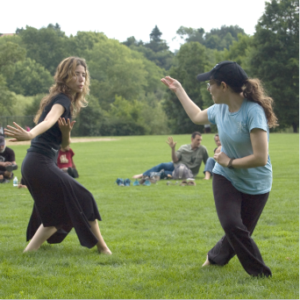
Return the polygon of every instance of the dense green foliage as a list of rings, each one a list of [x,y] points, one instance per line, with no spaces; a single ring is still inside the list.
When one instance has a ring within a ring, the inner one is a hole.
[[[160,39],[162,34],[156,25],[150,34],[150,43],[143,43],[143,41],[137,41],[133,36],[128,38],[123,44],[127,46],[131,49],[140,52],[149,60],[154,62],[158,66],[167,70],[171,68],[174,55],[169,49],[167,44],[164,40]]]
[[[179,80],[191,98],[198,106],[203,107],[203,101],[200,89],[200,85],[195,78],[197,74],[205,72],[209,62],[208,58],[207,49],[202,45],[196,42],[191,42],[183,45],[176,56],[176,64],[170,71],[170,76]],[[168,116],[171,129],[175,132],[182,133],[192,132],[200,129],[199,126],[192,123],[192,122],[182,107],[181,103],[178,100],[176,95],[170,91],[168,91],[168,97],[164,104],[164,106]]]
[[[272,269],[273,277],[268,279],[251,278],[244,270],[235,256],[225,267],[212,266],[201,268],[207,252],[220,238],[223,234],[215,209],[212,191],[212,181],[205,181],[201,172],[196,179],[196,186],[167,185],[165,180],[159,181],[156,185],[133,187],[120,187],[115,184],[116,177],[128,178],[160,162],[170,161],[171,151],[165,141],[168,136],[118,137],[111,141],[74,143],[71,146],[75,153],[74,160],[80,175],[78,181],[86,187],[94,196],[103,220],[100,224],[101,232],[113,253],[111,257],[99,255],[95,248],[89,250],[81,246],[73,229],[63,243],[55,245],[44,244],[36,253],[21,254],[26,245],[25,237],[26,229],[32,209],[33,201],[28,191],[15,188],[10,184],[1,185],[0,236],[0,299],[194,299],[299,299],[299,134],[270,134],[270,155],[273,166],[273,185],[268,202],[260,218],[253,235],[265,262]],[[16,155],[17,164],[21,164],[26,153],[27,145],[13,145]],[[203,136],[203,142],[212,156],[214,147],[213,134]],[[178,135],[174,137],[179,146],[190,142],[190,135]],[[15,173],[20,179],[20,167]]]
[[[15,95],[8,89],[7,85],[7,81],[13,76],[15,68],[15,63],[19,61],[24,59],[26,50],[15,43],[13,43],[8,40],[6,43],[0,43],[0,87],[1,91],[0,96],[0,112],[9,114],[12,113],[12,107],[16,99]]]
[[[14,74],[11,78],[7,79],[7,85],[9,89],[17,94],[20,94],[26,96],[33,96],[40,93],[47,93],[50,87],[54,82],[50,72],[41,65],[34,60],[30,59],[31,58],[27,58],[23,61],[18,61],[15,65],[15,69]]]
[[[233,42],[238,40],[238,35],[240,34],[244,35],[245,33],[243,29],[238,26],[227,26],[223,25],[220,29],[213,29],[209,32],[205,33],[205,31],[203,28],[195,29],[182,26],[177,30],[177,34],[183,39],[187,42],[198,42],[210,49],[224,50],[225,48],[228,49]]]
[[[27,97],[23,115],[29,113],[34,114],[38,106],[38,99],[32,98],[47,92],[53,81],[52,77],[60,61],[65,57],[74,56],[84,57],[88,64],[91,76],[90,108],[84,114],[91,113],[91,118],[78,116],[78,134],[92,135],[161,134],[170,132],[179,133],[191,133],[196,127],[186,115],[174,94],[170,93],[159,81],[163,76],[170,75],[179,80],[191,98],[202,108],[206,108],[213,104],[210,94],[206,90],[205,85],[196,81],[196,75],[209,70],[217,63],[224,60],[236,61],[245,69],[250,78],[257,77],[261,79],[268,93],[275,101],[275,109],[280,125],[279,130],[292,127],[294,132],[298,131],[299,121],[299,0],[273,0],[266,3],[265,12],[258,22],[254,36],[246,35],[243,29],[238,26],[224,26],[205,32],[201,26],[197,29],[181,26],[176,32],[185,43],[173,53],[166,42],[161,38],[162,33],[156,25],[149,34],[149,42],[137,41],[133,35],[122,43],[116,40],[107,38],[104,33],[94,32],[79,32],[74,36],[67,37],[58,24],[50,24],[45,28],[37,29],[29,26],[16,30],[16,35],[0,37],[0,116],[8,116],[20,114],[19,100],[24,98],[15,96],[20,95]],[[119,117],[129,107],[138,114],[137,118],[128,117],[127,113]],[[123,105],[118,108],[118,116],[116,116],[116,107]],[[87,120],[97,120],[92,123]]]
[[[283,0],[279,1],[273,0],[270,3],[266,2],[266,11],[259,21],[253,40],[254,51],[251,58],[251,66],[252,74],[263,80],[267,89],[274,99],[276,104],[275,111],[279,119],[279,123],[284,127],[292,125],[295,132],[299,125],[299,0]]]

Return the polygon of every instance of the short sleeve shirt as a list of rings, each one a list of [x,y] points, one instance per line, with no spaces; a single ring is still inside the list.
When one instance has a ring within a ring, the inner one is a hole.
[[[5,152],[0,153],[0,162],[14,162],[15,160],[15,154],[13,150],[11,148],[7,147],[6,147],[4,151]]]
[[[62,141],[62,137],[61,132],[58,125],[57,121],[50,129],[34,138],[31,142],[31,146],[28,150],[28,152],[35,152],[43,154],[53,159],[57,156],[60,145]],[[71,105],[71,101],[66,95],[61,93],[61,94],[56,95],[44,109],[41,115],[38,123],[42,122],[55,104],[61,104],[64,108],[64,112],[61,117],[67,119],[71,119],[71,113],[70,109]]]
[[[208,108],[207,112],[209,121],[213,124],[217,125],[219,137],[222,145],[221,151],[231,158],[241,158],[253,154],[252,146],[250,138],[250,133],[252,129],[257,128],[261,129],[267,132],[269,142],[269,131],[266,117],[263,108],[257,103],[244,99],[241,108],[236,112],[230,113],[227,105],[223,104],[216,104]],[[266,193],[271,190],[272,182],[272,167],[269,155],[266,166],[251,168],[230,169],[222,166],[216,162],[213,173],[221,175],[228,179],[236,189],[244,193],[253,195]]]
[[[201,145],[197,148],[196,149],[192,149],[191,144],[181,146],[176,153],[176,157],[178,158],[178,162],[174,165],[180,164],[180,163],[185,165],[192,171],[193,175],[198,175],[199,171],[202,161],[206,162],[209,156],[208,156],[207,148]]]

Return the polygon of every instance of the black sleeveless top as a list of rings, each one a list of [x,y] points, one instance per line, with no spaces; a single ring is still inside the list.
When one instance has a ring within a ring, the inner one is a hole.
[[[37,136],[31,141],[31,145],[27,152],[34,152],[42,154],[52,159],[55,159],[62,141],[62,135],[57,122],[45,132]],[[61,94],[56,95],[44,109],[39,119],[38,123],[42,122],[50,111],[54,104],[61,104],[64,108],[64,113],[60,116],[67,120],[69,118],[71,121],[71,110],[70,112],[71,100],[65,94],[59,93]]]

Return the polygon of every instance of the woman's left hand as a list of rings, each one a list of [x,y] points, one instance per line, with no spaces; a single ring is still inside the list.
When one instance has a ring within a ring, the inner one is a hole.
[[[10,140],[11,142],[26,141],[30,140],[33,138],[31,133],[29,130],[29,132],[24,129],[16,123],[14,121],[13,123],[15,127],[8,125],[7,126],[8,129],[5,128],[4,131],[5,135],[10,136],[8,137],[12,137],[15,139]]]
[[[214,158],[221,166],[226,167],[227,167],[230,161],[230,159],[224,152],[214,153]]]
[[[74,121],[70,122],[70,119],[65,120],[65,118],[61,118],[61,116],[58,120],[58,125],[63,135],[64,134],[69,134],[71,131],[76,121]]]

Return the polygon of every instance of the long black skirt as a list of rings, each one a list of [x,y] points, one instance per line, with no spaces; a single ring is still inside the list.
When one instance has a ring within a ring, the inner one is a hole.
[[[91,227],[88,221],[101,220],[97,205],[92,194],[79,183],[66,173],[65,173],[57,167],[53,160],[44,155],[33,152],[28,152],[23,162],[21,170],[24,183],[26,185],[34,200],[34,205],[32,214],[27,229],[27,242],[31,239],[41,224],[45,227],[54,226],[59,230],[48,239],[48,243],[61,243],[74,226],[81,245],[90,248],[96,245],[98,241],[90,229]]]

